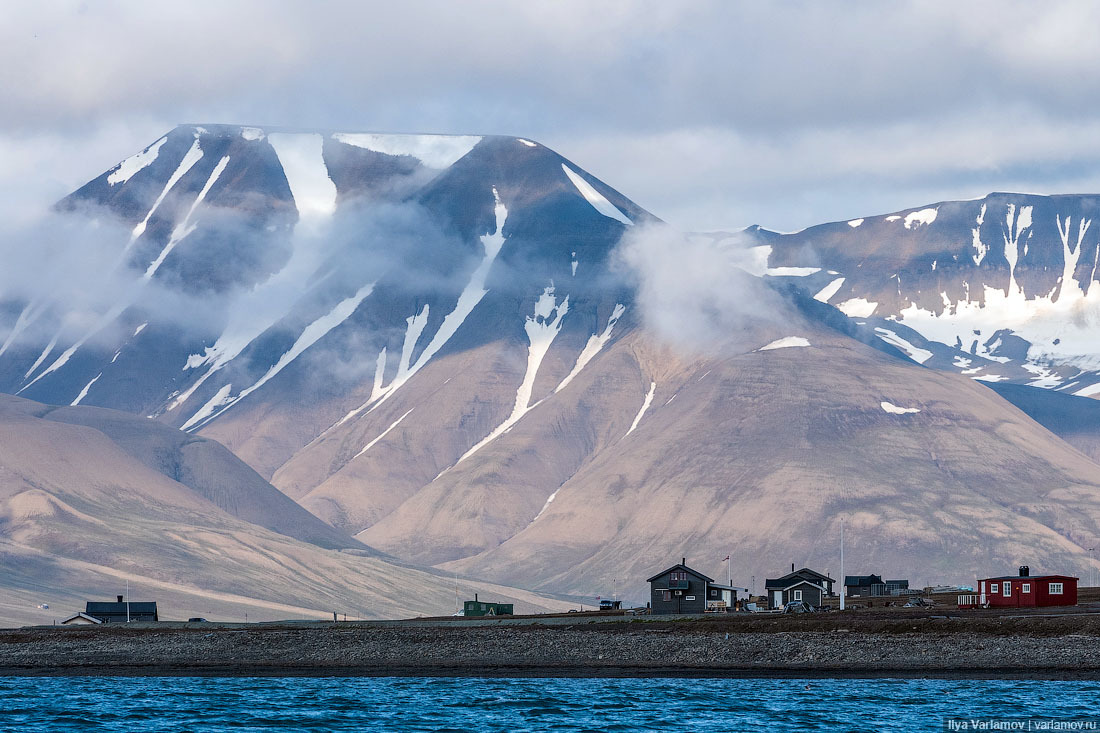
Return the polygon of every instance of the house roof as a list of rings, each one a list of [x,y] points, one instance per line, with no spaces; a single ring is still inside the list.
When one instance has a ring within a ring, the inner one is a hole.
[[[1065,579],[1079,580],[1078,576],[1071,576],[1052,574],[1046,575],[1035,575],[1023,576],[1017,575],[1003,576],[988,578],[981,578],[980,581],[1025,580],[1053,580],[1058,579],[1067,580]]]
[[[112,616],[119,615],[149,615],[157,613],[157,602],[103,602],[87,601],[86,606],[86,613],[95,616],[108,615]]]
[[[673,571],[683,570],[703,579],[709,583],[713,583],[713,579],[699,572],[694,570],[682,563],[666,569],[647,579],[647,582],[653,582],[662,576]]]
[[[829,576],[807,568],[802,569],[789,573],[779,578],[773,579],[766,579],[765,584],[765,589],[785,589],[807,579],[807,577],[819,579],[820,581],[832,583],[836,581]]]
[[[882,577],[874,574],[871,575],[845,576],[844,585],[847,586],[862,586],[876,584],[884,584]]]
[[[777,586],[770,587],[766,587],[766,590],[777,590],[788,591],[798,587],[799,586],[808,586],[819,589],[824,593],[828,592],[824,586],[805,579],[799,580],[796,579],[796,581],[787,585],[781,587]]]
[[[79,618],[82,618],[93,624],[102,624],[103,622],[101,619],[91,616],[84,612],[79,612],[65,619],[60,623],[67,624]]]
[[[748,588],[734,586],[716,583],[714,582],[709,582],[708,584],[710,588],[715,588],[723,590],[748,591]]]

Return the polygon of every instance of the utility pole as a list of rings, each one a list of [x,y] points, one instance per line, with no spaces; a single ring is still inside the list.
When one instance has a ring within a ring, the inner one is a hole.
[[[1095,567],[1094,554],[1095,548],[1090,547],[1088,549],[1090,560],[1090,587],[1095,587],[1096,583],[1095,578]]]
[[[840,594],[840,610],[845,610],[846,593],[846,589],[844,573],[844,535],[845,521],[843,517],[841,519],[840,544],[840,573],[839,582],[841,583]]]

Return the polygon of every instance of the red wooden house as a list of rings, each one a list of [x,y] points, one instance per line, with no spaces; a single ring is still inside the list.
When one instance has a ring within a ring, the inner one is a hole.
[[[978,594],[967,596],[960,596],[959,608],[976,607],[1024,607],[1069,606],[1077,604],[1078,593],[1078,577],[1062,575],[1049,575],[1031,576],[1028,566],[1021,566],[1017,576],[1002,576],[978,580]]]

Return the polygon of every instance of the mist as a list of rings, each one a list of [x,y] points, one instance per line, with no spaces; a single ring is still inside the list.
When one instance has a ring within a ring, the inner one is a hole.
[[[614,265],[636,288],[638,306],[645,326],[662,341],[689,353],[728,353],[754,347],[752,331],[771,324],[779,324],[792,315],[790,305],[758,277],[739,266],[752,259],[750,241],[737,235],[724,238],[684,234],[663,223],[636,225],[625,232],[614,253]]]

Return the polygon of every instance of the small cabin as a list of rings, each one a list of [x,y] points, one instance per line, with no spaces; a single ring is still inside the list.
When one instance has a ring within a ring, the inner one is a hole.
[[[986,578],[978,580],[978,593],[959,596],[959,608],[988,607],[1032,607],[1075,606],[1078,601],[1078,577],[1053,574],[1031,576],[1029,566],[1021,566],[1017,575]]]
[[[481,602],[475,593],[475,599],[472,601],[465,601],[463,605],[463,617],[481,617],[492,616],[513,615],[514,609],[514,604],[495,603],[487,602]]]

